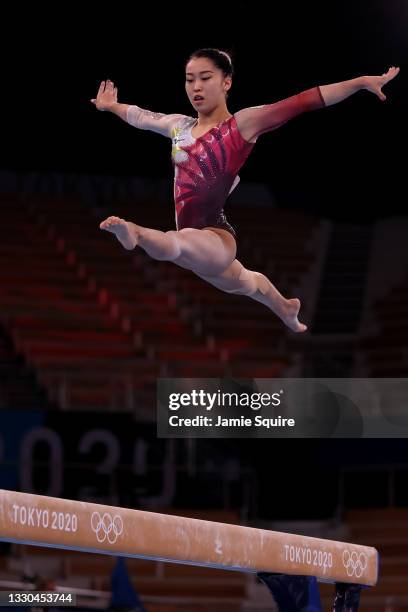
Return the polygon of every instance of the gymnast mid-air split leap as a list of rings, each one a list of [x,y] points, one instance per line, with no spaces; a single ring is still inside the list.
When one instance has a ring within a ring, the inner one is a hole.
[[[297,320],[301,302],[296,298],[286,299],[262,273],[248,270],[236,259],[236,237],[234,229],[227,221],[223,209],[226,199],[239,181],[238,173],[252,150],[259,136],[275,129],[302,113],[338,103],[360,90],[365,89],[377,95],[383,102],[386,98],[381,88],[398,74],[399,68],[394,66],[380,76],[363,76],[337,83],[315,87],[276,103],[243,109],[231,115],[227,107],[227,96],[232,84],[233,67],[229,54],[217,49],[201,49],[191,55],[185,67],[185,86],[188,97],[198,116],[194,118],[178,114],[165,115],[144,110],[137,106],[117,103],[117,87],[109,80],[101,82],[96,98],[91,100],[98,110],[112,112],[134,127],[157,132],[172,139],[172,158],[175,169],[174,191],[177,230],[164,232],[143,227],[112,215],[100,224],[99,228],[114,233],[124,248],[130,250],[139,245],[152,259],[170,261],[193,272],[198,276],[224,292],[246,295],[268,307],[294,332],[303,332],[308,328]]]

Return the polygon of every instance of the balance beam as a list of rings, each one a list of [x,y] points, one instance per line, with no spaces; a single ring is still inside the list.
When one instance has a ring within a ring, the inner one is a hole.
[[[378,554],[375,548],[353,544],[247,527],[150,512],[3,490],[0,490],[0,541],[104,554],[187,564],[256,573],[265,572],[293,575],[313,576],[322,581],[347,583],[371,586],[376,584],[378,576]]]

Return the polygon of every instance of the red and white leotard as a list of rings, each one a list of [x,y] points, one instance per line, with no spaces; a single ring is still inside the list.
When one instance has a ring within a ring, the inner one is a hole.
[[[157,132],[172,139],[172,160],[175,168],[174,191],[177,229],[190,228],[219,227],[227,230],[235,235],[233,228],[228,224],[224,212],[224,204],[229,194],[239,182],[238,172],[251,152],[258,137],[263,133],[274,130],[301,113],[323,107],[325,103],[318,86],[273,104],[243,109],[197,138],[192,137],[192,129],[198,121],[194,118],[177,114],[165,115],[144,110],[136,106],[129,106],[127,114],[128,123],[138,128]],[[250,142],[244,139],[239,131],[245,127],[245,133],[251,133]]]

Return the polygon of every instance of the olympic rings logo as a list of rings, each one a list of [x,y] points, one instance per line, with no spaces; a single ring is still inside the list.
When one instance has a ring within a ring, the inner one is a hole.
[[[347,576],[351,577],[354,576],[357,578],[361,577],[367,568],[368,563],[368,559],[366,554],[362,552],[358,553],[355,551],[351,552],[347,549],[343,551],[342,559],[344,567],[346,568]]]
[[[91,527],[93,532],[94,530],[98,542],[103,543],[106,539],[110,544],[114,544],[123,532],[123,523],[122,518],[118,515],[113,516],[106,512],[102,515],[98,512],[94,511],[91,518]]]

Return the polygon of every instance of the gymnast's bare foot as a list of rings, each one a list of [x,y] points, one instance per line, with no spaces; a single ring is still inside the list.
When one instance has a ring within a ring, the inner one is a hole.
[[[125,249],[130,250],[134,249],[138,242],[138,237],[133,223],[131,224],[123,219],[115,216],[110,216],[100,224],[100,228],[115,234],[115,235]]]
[[[307,326],[299,322],[298,318],[298,314],[300,309],[300,299],[295,298],[287,300],[285,315],[282,316],[282,319],[287,326],[295,332],[303,332],[307,330]]]

